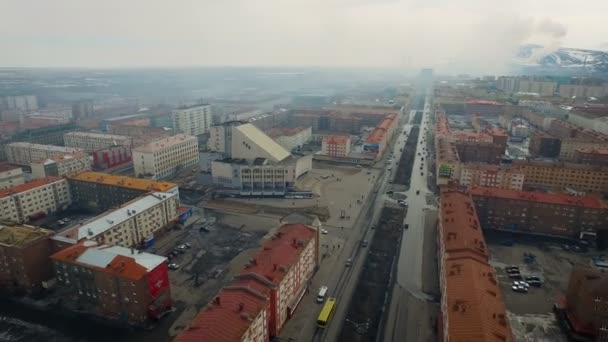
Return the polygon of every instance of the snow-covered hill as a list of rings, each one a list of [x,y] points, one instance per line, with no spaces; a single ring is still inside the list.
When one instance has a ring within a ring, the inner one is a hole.
[[[514,64],[528,68],[539,68],[545,70],[552,70],[558,73],[563,71],[567,73],[584,68],[586,73],[608,73],[608,52],[595,50],[591,50],[568,48],[546,48],[542,46],[529,44],[521,47],[516,57]]]

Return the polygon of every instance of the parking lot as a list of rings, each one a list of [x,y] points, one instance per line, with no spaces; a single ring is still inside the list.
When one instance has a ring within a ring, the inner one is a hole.
[[[563,250],[563,244],[556,242],[517,241],[511,246],[505,246],[486,234],[491,256],[491,263],[495,268],[509,316],[513,331],[518,341],[566,341],[555,320],[552,309],[553,305],[566,291],[570,275],[575,264],[588,264],[591,256],[599,253],[595,252],[583,253]],[[508,267],[518,267],[520,279],[515,271],[510,277]],[[513,289],[514,281],[522,281],[527,282],[528,286],[517,286]],[[525,279],[530,277],[539,277],[539,284]]]

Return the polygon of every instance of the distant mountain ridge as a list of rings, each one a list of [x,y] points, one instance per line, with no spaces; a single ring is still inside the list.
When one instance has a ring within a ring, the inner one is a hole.
[[[540,45],[528,44],[520,48],[514,61],[514,65],[530,70],[536,69],[540,71],[557,73],[558,74],[570,74],[583,72],[587,74],[608,74],[608,52],[604,51],[559,47],[561,48],[547,48]]]

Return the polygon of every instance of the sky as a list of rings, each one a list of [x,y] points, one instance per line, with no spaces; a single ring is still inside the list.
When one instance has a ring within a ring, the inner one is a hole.
[[[608,6],[607,0],[588,0],[577,3],[569,0],[162,0],[0,0],[0,67],[170,67],[207,66],[302,66],[412,68],[430,67],[476,73],[500,73],[522,43],[537,43],[552,48],[559,46],[595,49],[608,49],[608,25],[604,24]]]

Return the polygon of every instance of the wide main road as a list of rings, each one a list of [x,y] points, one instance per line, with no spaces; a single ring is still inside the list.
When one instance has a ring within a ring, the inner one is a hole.
[[[391,171],[384,171],[376,183],[353,228],[352,234],[349,238],[344,250],[336,264],[337,269],[333,278],[329,283],[330,292],[327,296],[337,298],[337,306],[330,323],[326,329],[317,329],[311,341],[326,341],[330,342],[337,341],[348,309],[348,305],[351,298],[364,263],[364,259],[367,251],[361,245],[361,241],[368,239],[370,246],[375,230],[370,228],[378,222],[384,202],[386,198],[384,194],[393,178],[398,167],[394,166]],[[384,160],[392,151],[395,156],[399,156],[406,140],[402,135],[402,131],[409,131],[412,125],[403,125],[395,133],[392,145],[385,152]],[[346,268],[345,264],[347,259],[351,259],[352,266]]]

